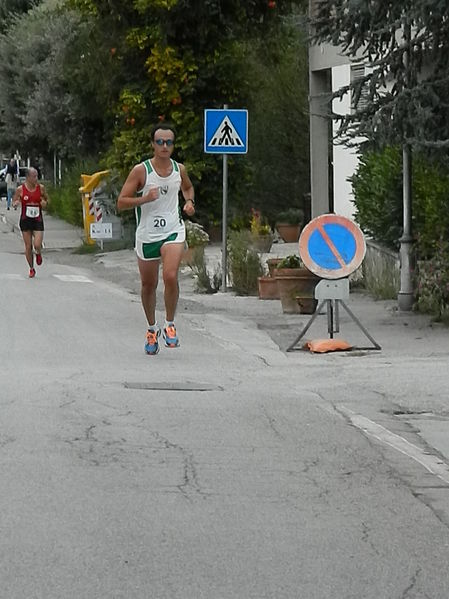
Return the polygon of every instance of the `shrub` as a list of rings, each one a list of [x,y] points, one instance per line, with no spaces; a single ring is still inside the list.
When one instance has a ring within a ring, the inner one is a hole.
[[[397,249],[399,245],[398,241],[402,233],[402,191],[401,160],[399,152],[396,148],[387,147],[381,152],[367,152],[361,158],[356,172],[350,179],[353,188],[356,211],[355,218],[361,228],[366,234],[390,248]]]
[[[207,268],[206,258],[204,253],[199,246],[196,246],[193,254],[193,258],[190,266],[195,278],[195,290],[199,293],[213,294],[217,292],[221,286],[222,280],[221,266],[217,265],[212,276],[211,277]]]
[[[286,223],[292,225],[296,225],[300,224],[302,225],[304,221],[304,210],[291,208],[284,211],[279,212],[276,216],[276,223]]]
[[[63,174],[61,185],[57,186],[51,185],[47,186],[50,199],[48,210],[50,214],[55,215],[69,223],[76,226],[83,227],[83,214],[82,201],[79,189],[81,185],[81,173],[91,174],[99,170],[101,170],[95,162],[87,160],[77,162],[70,166]]]
[[[250,231],[235,231],[230,233],[228,253],[228,261],[233,290],[239,295],[258,295],[258,277],[263,276],[263,266],[259,254],[251,248],[252,239]]]
[[[290,269],[303,268],[304,266],[299,256],[295,255],[289,255],[284,258],[277,264],[276,268],[281,269]]]
[[[367,152],[361,157],[358,169],[350,179],[352,183],[356,210],[355,217],[363,231],[377,241],[384,243],[387,247],[397,250],[403,227],[402,155],[399,148],[387,147],[380,152]],[[449,195],[449,175],[442,164],[430,161],[422,156],[417,155],[413,157],[412,176],[412,226],[417,245],[418,256],[425,258],[434,255],[436,239],[449,239],[449,212],[447,208],[447,199]]]
[[[449,242],[445,241],[439,241],[436,246],[438,250],[433,257],[428,260],[418,262],[417,306],[418,310],[432,314],[438,320],[442,320],[449,321]]]
[[[201,224],[187,220],[185,221],[186,235],[186,240],[189,247],[195,247],[207,245],[209,241],[209,236]]]

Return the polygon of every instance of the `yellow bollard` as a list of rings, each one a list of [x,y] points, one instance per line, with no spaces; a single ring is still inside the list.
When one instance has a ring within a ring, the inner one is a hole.
[[[83,217],[84,226],[86,241],[86,243],[91,245],[96,243],[95,240],[90,237],[90,225],[95,222],[95,217],[92,197],[92,193],[96,188],[102,179],[107,176],[110,172],[109,170],[103,170],[95,173],[91,175],[81,174],[82,185],[79,189],[82,197]]]

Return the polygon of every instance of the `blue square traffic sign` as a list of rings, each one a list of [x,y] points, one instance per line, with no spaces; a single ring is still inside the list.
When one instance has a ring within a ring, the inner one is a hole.
[[[205,114],[204,137],[204,152],[209,153],[232,154],[247,153],[248,137],[248,111],[243,109],[206,109]]]

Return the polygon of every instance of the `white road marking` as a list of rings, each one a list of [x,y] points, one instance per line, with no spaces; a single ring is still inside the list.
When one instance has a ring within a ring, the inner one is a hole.
[[[0,273],[0,279],[9,280],[19,280],[24,279],[29,277],[25,277],[22,275],[18,274]]]
[[[391,447],[417,462],[421,465],[428,471],[438,477],[446,483],[449,483],[449,465],[441,460],[438,456],[431,454],[417,446],[411,443],[404,438],[392,432],[371,420],[352,411],[344,406],[340,406],[339,410],[350,419],[351,423],[356,427],[360,429],[368,435]]]
[[[82,275],[70,275],[58,274],[54,274],[53,276],[58,279],[65,282],[71,282],[88,283],[92,283],[94,282],[87,277]]]

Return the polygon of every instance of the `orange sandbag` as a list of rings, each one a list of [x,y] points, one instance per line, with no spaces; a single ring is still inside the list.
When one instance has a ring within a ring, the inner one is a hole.
[[[312,352],[320,353],[324,353],[334,351],[343,351],[352,349],[351,345],[345,341],[340,339],[318,339],[309,341],[305,344],[305,348],[309,349]]]

